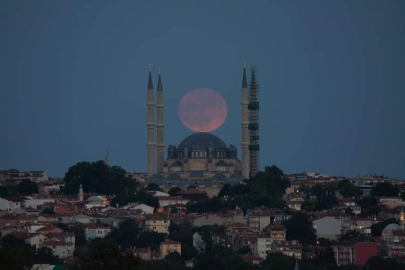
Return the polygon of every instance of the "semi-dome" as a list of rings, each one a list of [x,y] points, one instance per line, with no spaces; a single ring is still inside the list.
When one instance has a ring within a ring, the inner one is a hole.
[[[156,181],[163,181],[164,179],[162,175],[158,174],[154,174],[147,180]]]
[[[217,173],[211,178],[214,180],[225,180],[227,179],[225,175],[221,173]]]
[[[172,173],[168,176],[167,176],[166,180],[182,180],[182,179],[178,173]]]
[[[228,162],[227,164],[224,160],[221,160],[217,162],[216,165],[217,166],[227,167],[228,166]]]
[[[214,149],[227,149],[227,146],[222,139],[221,139],[215,135],[211,134],[212,133],[198,132],[200,133],[195,133],[187,137],[179,144],[178,149],[182,149],[186,148],[191,149],[207,149],[211,147]]]
[[[204,175],[202,171],[192,171],[189,176],[190,177],[200,177],[200,178],[204,177]]]

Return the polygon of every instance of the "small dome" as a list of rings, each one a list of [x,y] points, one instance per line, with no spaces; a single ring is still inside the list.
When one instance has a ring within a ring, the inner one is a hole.
[[[229,150],[233,151],[237,150],[236,146],[232,144],[229,146]]]
[[[178,149],[182,149],[186,148],[191,149],[207,149],[211,147],[215,149],[227,149],[227,147],[225,143],[218,137],[212,134],[203,132],[198,132],[200,133],[195,133],[187,137],[179,144]]]
[[[172,173],[165,179],[168,180],[182,180],[182,179],[178,173]]]
[[[401,230],[401,227],[397,224],[393,223],[388,225],[387,225],[382,232],[385,233],[386,233],[390,231]]]
[[[176,148],[174,145],[169,145],[168,149],[169,151],[173,151],[177,149]]]
[[[220,182],[215,180],[216,181],[211,181],[210,185],[213,186],[220,186]]]
[[[163,176],[162,176],[158,174],[155,174],[151,176],[148,180],[157,181],[162,181],[164,180]]]
[[[174,167],[182,167],[183,165],[181,161],[177,160],[174,162],[173,162],[171,166]]]
[[[178,187],[182,186],[182,182],[178,181],[171,181],[170,184],[171,187]]]
[[[227,164],[224,160],[221,160],[217,162],[216,165],[216,166],[220,166],[227,167],[228,166],[228,162]]]
[[[233,186],[239,184],[237,181],[233,180],[229,180],[225,182],[224,185],[228,185]]]
[[[227,178],[224,174],[220,173],[216,173],[212,178],[214,180],[226,180]]]
[[[200,181],[197,186],[205,187],[210,185],[210,183],[208,181],[204,180],[202,181]]]
[[[187,182],[183,182],[184,186],[195,186],[195,183],[189,180],[185,181]]]
[[[230,177],[230,180],[234,180],[238,181],[240,180],[244,180],[244,177],[238,172],[233,173]]]
[[[197,177],[201,178],[205,176],[204,175],[202,171],[192,171],[189,176],[190,177]]]

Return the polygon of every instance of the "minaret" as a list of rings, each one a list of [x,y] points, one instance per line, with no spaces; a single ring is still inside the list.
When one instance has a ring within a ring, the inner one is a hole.
[[[164,114],[163,91],[162,87],[160,70],[159,68],[159,73],[157,91],[157,103],[156,107],[157,111],[157,122],[156,126],[157,130],[157,142],[156,146],[157,152],[157,173],[162,174],[163,174],[164,154],[164,146],[165,148],[164,141]]]
[[[84,199],[84,197],[82,185],[81,183],[79,189],[79,195],[78,193],[79,199],[79,200],[81,203]]]
[[[148,110],[147,127],[148,131],[147,146],[148,156],[147,161],[148,159],[147,169],[147,173],[148,177],[152,176],[154,173],[154,153],[155,149],[154,134],[154,129],[155,125],[154,120],[154,95],[152,79],[151,72],[151,66],[149,70],[148,92],[147,106]]]
[[[106,150],[105,160],[104,161],[107,166],[109,166],[109,157],[108,146]]]
[[[249,111],[249,120],[250,140],[249,148],[250,154],[250,164],[249,168],[250,172],[249,174],[250,178],[256,177],[258,171],[259,161],[259,113],[258,115],[259,108],[258,89],[258,85],[256,81],[256,69],[255,65],[252,65],[251,70],[251,75],[250,92],[249,94],[250,98],[248,107]]]
[[[248,118],[248,91],[246,75],[246,68],[244,63],[243,73],[242,88],[242,103],[241,101],[242,109],[242,123],[241,121],[242,129],[242,140],[241,144],[242,150],[242,175],[245,179],[249,179],[249,138],[248,123],[249,125]]]

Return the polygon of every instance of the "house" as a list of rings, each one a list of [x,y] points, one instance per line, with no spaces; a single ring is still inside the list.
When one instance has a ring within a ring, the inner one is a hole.
[[[59,221],[59,217],[55,215],[40,215],[37,219],[38,222],[41,223],[58,223]]]
[[[151,260],[151,252],[150,247],[144,248],[135,248],[137,247],[131,249],[131,252],[132,250],[134,256],[141,258],[139,259],[147,260]]]
[[[17,220],[17,215],[13,214],[7,214],[0,217],[0,228],[3,227],[13,226],[18,226],[19,222],[19,220]]]
[[[49,226],[45,227],[44,227],[37,230],[36,233],[40,233],[46,236],[47,234],[52,233],[63,233],[64,231],[60,228],[56,226],[52,225]]]
[[[270,237],[272,240],[277,242],[277,243],[286,241],[286,230],[284,226],[280,224],[273,224],[275,225],[270,225],[268,228],[269,233],[270,231]]]
[[[249,254],[243,254],[242,257],[244,260],[248,262],[253,264],[254,265],[258,265],[263,261],[263,257],[262,259],[261,257]]]
[[[302,257],[302,246],[299,242],[295,240],[290,240],[292,241],[286,241],[278,243],[277,244],[277,252],[280,252],[284,254],[285,255],[293,257],[300,260]]]
[[[154,207],[149,206],[145,204],[142,204],[135,206],[130,209],[138,209],[142,211],[143,213],[148,214],[153,214],[154,212]]]
[[[270,214],[271,213],[265,212],[256,212],[252,213],[248,211],[248,212],[246,220],[247,226],[248,224],[250,228],[254,230],[261,231],[267,226],[270,224],[270,219],[271,221]]]
[[[168,205],[183,204],[183,205],[187,204],[190,200],[187,199],[180,196],[166,196],[162,197],[158,197],[159,201],[160,208]]]
[[[73,257],[74,247],[75,247],[74,244],[66,243],[52,240],[50,241],[46,241],[41,244],[40,243],[40,247],[46,247],[51,249],[54,255],[61,257],[59,258],[64,258]]]
[[[175,194],[176,196],[180,196],[187,199],[191,201],[199,202],[204,201],[208,199],[207,194],[205,191],[201,191],[193,188],[188,188],[190,189],[180,191]]]
[[[0,210],[8,210],[6,211],[11,212],[14,210],[18,208],[25,208],[25,204],[26,198],[24,197],[11,197],[6,199],[4,198],[0,198]]]
[[[219,213],[208,213],[201,215],[193,217],[193,222],[192,220],[193,225],[199,227],[199,226],[210,225],[223,225],[225,226],[229,224],[238,223],[242,223],[244,218],[243,216],[243,212],[241,210],[235,209],[236,210],[231,210],[226,213],[223,214]]]
[[[379,204],[380,204],[384,205],[391,209],[398,207],[399,207],[403,206],[402,199],[401,197],[380,197],[379,200]]]
[[[196,260],[193,258],[185,262],[186,266],[186,267],[191,268],[193,268],[195,266]]]
[[[275,241],[268,236],[263,235],[257,236],[256,245],[256,253],[253,255],[256,255],[263,259],[265,259],[269,253],[278,251],[277,250],[277,245]]]
[[[287,204],[290,209],[298,211],[301,211],[301,207],[302,203],[301,201],[293,201],[289,200]]]
[[[313,223],[313,227],[316,231],[317,238],[327,238],[332,240],[336,240],[338,236],[342,233],[343,227],[343,221],[335,218],[333,217],[326,216],[315,220],[311,223]]]
[[[111,232],[111,228],[109,224],[104,225],[88,224],[85,228],[85,234],[86,240],[91,240],[95,238],[104,238],[107,234]]]
[[[332,246],[334,253],[337,266],[338,265],[347,265],[352,264],[361,265],[365,264],[368,259],[373,256],[377,256],[377,243],[370,239],[365,239],[365,241],[346,241],[338,242]]]
[[[63,232],[61,233],[49,233],[45,236],[50,240],[53,240],[66,243],[75,244],[75,235],[71,232]]]
[[[170,225],[170,220],[166,216],[155,214],[151,214],[153,215],[145,215],[144,224],[145,229],[150,231],[154,231],[160,233],[164,233],[168,234],[169,233],[168,229]]]
[[[26,243],[36,247],[36,249],[38,249],[41,243],[42,244],[45,240],[49,240],[48,239],[45,235],[38,233],[30,233],[26,239],[25,240]]]
[[[178,252],[181,256],[181,243],[171,240],[167,240],[164,242],[160,243],[160,247],[161,257],[162,259],[166,257],[169,253],[174,252]]]

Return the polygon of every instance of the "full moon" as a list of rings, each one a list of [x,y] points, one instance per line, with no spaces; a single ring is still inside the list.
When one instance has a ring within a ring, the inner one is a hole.
[[[180,101],[178,113],[181,120],[184,125],[191,130],[197,132],[203,131],[208,132],[218,129],[224,122],[227,116],[227,104],[224,98],[217,92],[210,89],[203,88],[201,89],[196,89],[189,92]]]

